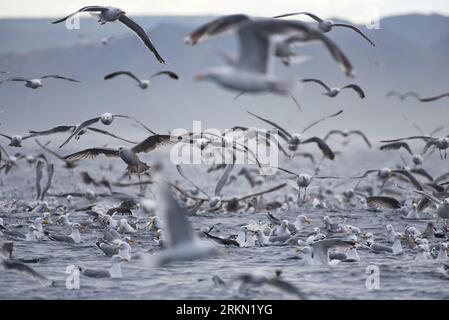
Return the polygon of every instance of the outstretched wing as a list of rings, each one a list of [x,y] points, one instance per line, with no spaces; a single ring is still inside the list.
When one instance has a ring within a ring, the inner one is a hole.
[[[137,144],[137,142],[125,139],[107,131],[96,128],[91,127],[87,127],[87,130],[102,134],[110,136],[119,140],[120,140],[133,144]]]
[[[297,12],[293,13],[289,13],[276,16],[272,17],[275,18],[279,18],[288,17],[296,15],[306,15],[318,22],[322,22],[323,20],[317,16],[309,12]]]
[[[249,17],[243,14],[238,14],[234,15],[228,15],[220,17],[209,22],[203,25],[196,29],[188,35],[185,39],[185,43],[189,45],[194,45],[207,38],[213,36],[231,31],[237,28],[242,22],[249,21],[250,19]]]
[[[51,22],[52,24],[56,24],[64,21],[76,14],[82,12],[100,12],[107,8],[106,7],[98,6],[86,6],[71,14],[65,17],[55,21]]]
[[[335,117],[343,113],[343,109],[337,112],[327,116],[321,118],[311,123],[307,126],[301,131],[302,135],[304,133],[311,128],[323,121],[327,119]]]
[[[311,82],[319,84],[325,88],[325,89],[329,91],[330,89],[330,87],[328,86],[322,81],[318,79],[308,78],[300,80],[305,83]]]
[[[348,133],[351,135],[352,134],[358,135],[362,138],[369,148],[372,148],[372,146],[368,138],[367,137],[362,131],[358,130],[352,130]]]
[[[89,159],[93,159],[97,157],[98,155],[102,154],[108,157],[114,158],[119,157],[119,154],[117,150],[109,148],[89,148],[69,155],[64,157],[67,160],[74,160]]]
[[[29,130],[29,133],[35,136],[39,136],[48,135],[55,133],[57,133],[66,132],[74,129],[76,127],[74,126],[67,126],[63,125],[61,126],[57,126],[48,130],[40,131]]]
[[[165,63],[164,59],[162,58],[156,49],[148,36],[144,30],[144,29],[131,19],[124,14],[123,14],[119,16],[119,21],[126,25],[128,27],[136,33],[136,34],[142,41],[145,45],[155,56],[157,60],[161,63]]]
[[[164,71],[160,71],[152,75],[151,78],[153,78],[157,76],[163,75],[167,75],[168,77],[172,79],[177,80],[179,79],[179,76],[175,73],[171,71],[167,70],[162,70]]]
[[[353,30],[359,34],[373,46],[375,47],[376,46],[373,41],[368,38],[361,30],[354,26],[349,24],[340,23],[336,23],[332,25],[336,27],[343,27],[348,28]]]
[[[335,154],[325,141],[318,137],[312,137],[310,138],[305,140],[301,142],[301,144],[312,143],[316,143],[322,152],[325,157],[331,160],[334,160],[335,156]]]
[[[381,146],[380,149],[381,150],[400,150],[398,149],[403,148],[411,155],[413,155],[413,153],[409,145],[405,142],[399,141],[400,142],[395,142],[386,144]]]
[[[125,75],[133,79],[139,83],[141,83],[141,80],[134,75],[134,74],[129,71],[118,71],[111,73],[105,76],[104,79],[105,80],[113,79],[115,77],[121,75]]]
[[[66,144],[75,136],[79,134],[82,130],[88,126],[92,125],[100,120],[101,117],[97,117],[85,121],[76,127],[76,128],[71,134],[59,147],[60,148],[64,146]]]
[[[138,153],[142,152],[147,153],[152,151],[159,147],[176,143],[182,140],[181,136],[176,137],[169,135],[159,135],[158,134],[150,136],[144,140],[133,147],[132,150],[133,152]]]
[[[347,85],[341,88],[341,89],[350,88],[357,92],[357,93],[361,99],[365,98],[365,94],[361,87],[355,84],[350,84],[348,85]]]
[[[449,93],[445,93],[434,97],[426,98],[419,98],[418,100],[422,102],[430,102],[440,99],[444,97],[449,97]]]
[[[51,74],[49,75],[45,75],[40,78],[42,79],[49,78],[60,79],[69,81],[74,82],[81,83],[80,81],[75,79],[62,76],[55,74]]]
[[[401,203],[397,200],[393,198],[384,196],[373,196],[369,197],[365,197],[367,204],[372,204],[380,206],[384,208],[393,209],[397,209],[401,208]]]
[[[291,134],[287,131],[275,123],[269,120],[256,115],[257,114],[252,113],[249,111],[247,111],[248,113],[257,118],[277,128],[280,132],[280,134],[281,138],[282,138],[288,142],[288,141],[291,137]]]

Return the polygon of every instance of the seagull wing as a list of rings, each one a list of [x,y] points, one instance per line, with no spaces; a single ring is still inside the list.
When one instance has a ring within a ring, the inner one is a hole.
[[[10,270],[28,275],[37,280],[41,283],[41,285],[45,287],[49,287],[53,285],[53,281],[50,280],[34,270],[25,264],[19,261],[12,259],[7,259],[2,262],[1,262],[4,268],[8,270]]]
[[[182,137],[174,137],[170,135],[159,135],[158,134],[150,136],[133,147],[132,150],[133,152],[138,153],[142,152],[147,153],[152,151],[161,146],[164,146],[173,144],[178,142],[182,140]]]
[[[41,160],[38,160],[36,164],[36,181],[35,183],[37,195],[36,200],[39,200],[42,192],[41,183],[41,182],[43,175],[43,168],[45,164],[45,162]]]
[[[354,92],[355,90],[361,99],[365,98],[365,94],[361,87],[355,84],[351,84],[347,85],[341,88],[342,89],[344,89],[349,88],[354,90]]]
[[[243,14],[238,14],[234,15],[228,15],[220,17],[209,22],[203,25],[196,29],[188,35],[185,39],[185,43],[190,45],[194,45],[207,38],[211,36],[215,36],[221,34],[234,30],[243,22],[251,21],[249,17]]]
[[[5,81],[12,81],[21,82],[25,81],[26,82],[30,80],[22,77],[12,77],[10,78],[9,78]]]
[[[339,110],[339,111],[330,115],[326,116],[311,123],[307,126],[301,131],[302,135],[304,133],[311,128],[323,121],[327,119],[335,117],[343,113],[343,110]]]
[[[318,79],[308,78],[300,80],[305,83],[311,82],[319,84],[325,88],[325,89],[329,91],[330,89],[330,87],[328,86],[322,81]]]
[[[111,73],[105,76],[104,79],[105,80],[107,80],[115,78],[117,76],[121,75],[125,75],[133,79],[139,83],[141,83],[141,80],[134,75],[134,74],[129,71],[117,71],[112,73]]]
[[[306,15],[318,22],[322,22],[323,20],[317,16],[309,12],[297,12],[293,13],[289,13],[276,16],[272,17],[275,18],[279,18],[288,17],[296,15]]]
[[[106,9],[106,7],[100,6],[86,6],[71,14],[65,17],[50,23],[55,24],[62,22],[75,15],[81,12],[100,12]]]
[[[38,145],[40,147],[57,158],[65,162],[67,162],[67,160],[65,158],[54,151],[41,144],[36,138],[35,141]]]
[[[64,158],[67,160],[74,160],[89,159],[93,159],[97,157],[98,155],[102,154],[106,156],[111,158],[115,158],[119,157],[119,154],[117,150],[109,148],[89,148],[69,155]]]
[[[282,171],[291,175],[293,175],[297,177],[298,177],[298,174],[295,173],[286,169],[279,167],[274,167]]]
[[[411,155],[413,155],[413,153],[410,147],[406,142],[400,141],[399,142],[395,142],[386,144],[381,146],[380,149],[381,150],[400,150],[398,149],[403,148]]]
[[[53,163],[47,163],[47,182],[41,194],[40,198],[41,202],[45,197],[47,193],[51,186],[53,180],[54,172],[54,167]]]
[[[251,198],[252,198],[265,194],[273,192],[279,190],[283,188],[288,184],[286,183],[282,183],[284,184],[281,184],[269,189],[257,192],[241,197],[236,200],[241,201]]]
[[[344,136],[344,132],[340,130],[333,130],[329,131],[326,135],[323,140],[326,141],[328,140],[331,135],[340,134],[338,135]]]
[[[75,79],[62,76],[56,74],[52,74],[50,75],[46,75],[41,77],[41,79],[50,78],[66,80],[68,81],[80,83],[80,81]]]
[[[119,114],[115,114],[114,117],[119,118],[126,118],[134,121],[141,126],[146,130],[154,135],[156,135],[156,132],[155,132],[149,128],[147,126],[137,119],[131,116]]]
[[[87,130],[98,133],[110,136],[119,140],[121,140],[129,143],[136,144],[137,144],[137,142],[128,140],[124,138],[118,136],[114,134],[104,130],[92,127],[87,127]]]
[[[310,138],[305,140],[301,142],[301,144],[312,143],[316,143],[322,152],[325,157],[331,160],[332,160],[335,158],[335,154],[325,141],[318,137],[312,137]]]
[[[287,131],[275,123],[269,120],[256,115],[256,114],[247,111],[248,113],[257,118],[277,128],[280,132],[280,134],[281,138],[282,138],[288,142],[288,141],[291,137],[291,134]]]
[[[92,125],[99,121],[101,117],[97,117],[85,121],[79,125],[76,126],[76,128],[71,134],[59,147],[60,148],[67,144],[72,138],[79,134],[82,130],[88,126]]]
[[[35,136],[49,135],[54,133],[58,133],[65,132],[72,130],[76,127],[74,126],[69,126],[64,125],[60,126],[57,126],[48,130],[40,131],[29,130],[29,133],[34,135]]]
[[[128,27],[136,33],[136,34],[142,41],[145,45],[155,56],[157,60],[161,63],[165,63],[164,59],[162,58],[156,49],[148,36],[145,32],[144,29],[131,19],[124,14],[123,14],[119,16],[119,21],[126,25]]]
[[[378,205],[384,208],[393,209],[397,209],[401,208],[401,203],[397,200],[393,198],[384,196],[373,196],[369,197],[365,197],[367,204],[373,204]]]
[[[336,27],[343,27],[348,28],[353,30],[359,34],[373,46],[375,47],[376,46],[373,41],[368,38],[361,30],[354,26],[349,24],[340,23],[336,23],[332,25]]]
[[[216,195],[214,196],[220,196],[221,191],[224,186],[228,180],[229,176],[232,171],[234,167],[234,162],[231,164],[227,164],[225,169],[216,186],[214,194]]]
[[[367,137],[362,131],[358,130],[353,130],[348,133],[350,134],[359,135],[364,141],[369,148],[372,148],[372,146],[368,138]]]
[[[436,139],[430,136],[412,136],[410,137],[400,138],[396,139],[386,140],[382,140],[379,142],[385,143],[396,142],[406,140],[410,140],[421,139],[425,141],[434,140]]]
[[[10,140],[12,139],[10,136],[0,133],[0,136],[4,137]]]
[[[167,75],[168,77],[172,79],[177,80],[179,79],[179,76],[175,73],[171,71],[165,70],[152,74],[151,78],[153,78],[157,76],[163,75]]]
[[[171,247],[185,244],[194,241],[196,237],[194,230],[186,218],[185,213],[166,185],[162,185],[160,201],[162,201],[162,209],[160,213],[161,217],[160,217],[165,227],[165,231],[168,237],[169,243]]]
[[[440,99],[444,97],[449,97],[449,93],[445,93],[434,97],[426,98],[419,98],[419,101],[424,102],[430,102]]]
[[[196,184],[188,177],[187,176],[182,169],[182,168],[179,164],[175,166],[177,167],[176,168],[181,177],[185,179],[187,181],[198,190],[204,194],[208,199],[209,197],[209,195],[201,188]]]
[[[430,181],[434,181],[433,177],[424,169],[422,168],[412,168],[410,171],[415,174],[417,174],[423,177],[424,177]]]
[[[393,173],[399,174],[405,177],[412,183],[415,188],[421,191],[423,191],[424,190],[422,186],[418,180],[408,171],[403,169],[395,169],[397,170],[392,170],[392,174]]]

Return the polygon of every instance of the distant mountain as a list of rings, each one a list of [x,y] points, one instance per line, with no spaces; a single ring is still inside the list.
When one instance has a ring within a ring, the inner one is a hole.
[[[356,68],[356,79],[346,78],[326,50],[319,44],[297,48],[312,58],[309,62],[287,68],[278,62],[275,73],[299,77],[317,77],[334,86],[340,86],[352,82],[360,84],[368,96],[363,101],[348,90],[333,100],[321,94],[321,88],[312,84],[297,87],[294,93],[305,110],[301,114],[289,98],[270,95],[245,95],[234,101],[235,94],[211,83],[194,82],[193,76],[207,67],[223,64],[213,50],[215,45],[234,53],[237,49],[233,35],[223,36],[192,47],[184,45],[183,38],[206,17],[158,19],[149,17],[145,25],[155,25],[148,31],[159,51],[170,64],[161,66],[136,37],[120,26],[97,26],[82,22],[82,30],[90,39],[117,33],[117,37],[106,46],[96,41],[83,42],[62,26],[45,25],[40,29],[35,26],[45,20],[30,21],[16,30],[11,25],[1,35],[2,43],[9,43],[12,53],[0,55],[0,69],[7,69],[17,76],[38,76],[50,73],[64,74],[82,80],[80,84],[48,79],[40,90],[31,90],[18,83],[4,83],[0,85],[0,109],[6,112],[0,115],[1,131],[9,134],[24,133],[29,129],[43,129],[60,124],[77,123],[106,111],[134,115],[156,131],[163,132],[180,127],[192,130],[192,120],[203,120],[203,129],[214,127],[222,129],[237,125],[264,125],[246,113],[246,109],[271,118],[293,131],[299,130],[312,120],[343,108],[343,115],[317,126],[311,133],[322,134],[330,128],[361,129],[376,137],[395,137],[399,135],[416,133],[411,125],[403,120],[403,113],[429,130],[447,121],[448,101],[424,104],[409,100],[404,102],[385,98],[385,94],[392,89],[401,91],[416,90],[426,96],[449,91],[448,32],[436,36],[431,22],[423,23],[434,16],[412,16],[392,17],[382,20],[380,30],[364,30],[378,45],[374,48],[357,34],[349,30],[337,29],[328,34],[344,51]],[[164,78],[155,78],[149,90],[141,90],[131,79],[121,78],[103,81],[104,74],[118,70],[130,70],[143,78],[161,69],[169,69],[178,73],[182,80],[176,81]],[[126,120],[118,120],[108,128],[120,134],[131,136],[144,131],[126,124]],[[419,24],[419,37],[426,38],[428,45],[416,41],[407,30]],[[17,21],[0,21],[0,27],[10,24],[22,24]],[[39,43],[33,50],[25,46],[35,42]],[[449,18],[436,16],[437,21],[449,21]],[[44,37],[46,30],[51,30],[49,37]],[[15,42],[29,42],[22,46]],[[31,27],[35,32],[27,32]]]

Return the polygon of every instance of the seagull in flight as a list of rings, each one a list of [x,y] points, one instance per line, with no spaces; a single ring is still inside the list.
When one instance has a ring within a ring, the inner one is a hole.
[[[302,79],[301,81],[305,83],[311,82],[316,83],[324,87],[324,88],[328,91],[322,94],[326,95],[332,98],[337,96],[343,89],[352,89],[358,94],[361,99],[365,98],[365,94],[361,87],[355,84],[349,84],[343,87],[339,88],[336,87],[332,88],[327,85],[322,81],[317,79],[307,78],[309,79]]]
[[[66,156],[65,159],[71,161],[77,161],[83,159],[93,159],[102,154],[110,158],[120,158],[128,165],[127,170],[129,176],[134,173],[139,175],[150,169],[150,166],[140,160],[137,154],[140,153],[147,153],[152,151],[161,146],[173,144],[182,140],[182,136],[175,137],[168,135],[152,135],[131,148],[118,147],[118,149],[108,148],[89,148]]]
[[[157,134],[147,127],[141,122],[135,118],[131,116],[119,114],[104,113],[98,117],[93,118],[85,121],[80,124],[76,125],[76,128],[72,132],[70,136],[61,144],[59,148],[61,148],[69,142],[72,138],[81,135],[85,128],[96,123],[100,121],[103,125],[110,125],[115,118],[124,118],[133,120],[141,126],[152,134]],[[91,131],[94,128],[90,128]],[[122,138],[118,138],[122,140]],[[98,128],[97,131],[98,133]]]
[[[142,89],[146,89],[148,88],[150,84],[150,80],[155,77],[162,75],[165,75],[174,80],[178,80],[179,76],[175,73],[171,71],[164,70],[151,75],[150,79],[147,79],[143,80],[138,78],[132,73],[128,71],[120,71],[114,72],[109,74],[104,77],[104,80],[107,80],[115,78],[116,76],[123,75],[127,76],[135,80],[136,81],[138,86]]]
[[[240,92],[244,91],[251,92],[261,92],[270,91],[281,94],[285,94],[291,91],[294,81],[276,78],[273,73],[276,44],[283,39],[296,36],[298,42],[304,42],[318,40],[322,42],[343,70],[347,76],[351,77],[355,74],[352,65],[337,45],[320,31],[298,21],[286,21],[271,19],[252,19],[243,15],[231,15],[217,18],[193,31],[185,40],[187,44],[195,44],[202,38],[231,31],[235,31],[239,40],[240,52],[238,59],[232,65],[210,68],[196,76],[196,80],[211,80],[226,88]]]
[[[52,75],[45,75],[39,78],[28,79],[23,77],[12,77],[7,79],[6,81],[21,82],[25,82],[25,87],[27,87],[33,89],[37,89],[44,86],[43,85],[42,80],[45,79],[51,78],[56,79],[66,80],[72,82],[80,83],[81,82],[75,79],[69,78],[55,74],[50,74]]]
[[[356,32],[360,35],[373,46],[375,47],[376,46],[374,42],[367,37],[361,30],[354,26],[350,24],[342,23],[336,23],[331,20],[324,20],[313,14],[309,12],[297,12],[293,13],[289,13],[276,16],[273,18],[279,18],[288,17],[296,15],[306,15],[308,16],[317,22],[318,22],[318,27],[321,31],[326,33],[331,31],[334,27],[342,27],[351,29]]]
[[[113,22],[118,20],[132,30],[141,40],[144,44],[155,56],[157,60],[161,63],[165,63],[164,59],[160,55],[149,38],[144,29],[133,20],[126,15],[126,12],[118,8],[109,6],[86,6],[71,14],[65,17],[58,20],[52,22],[52,24],[55,24],[63,22],[69,18],[79,13],[85,12],[89,12],[92,16],[96,18],[98,22],[102,25],[108,22]]]

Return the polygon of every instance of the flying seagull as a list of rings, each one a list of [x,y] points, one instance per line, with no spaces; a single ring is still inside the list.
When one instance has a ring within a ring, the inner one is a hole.
[[[402,101],[408,98],[409,97],[414,97],[417,99],[419,99],[419,95],[416,93],[412,91],[409,91],[403,94],[400,93],[396,91],[391,91],[386,94],[386,98],[395,97],[397,97]]]
[[[289,150],[296,151],[300,144],[315,143],[321,151],[326,158],[332,160],[335,158],[335,154],[325,141],[318,137],[313,137],[304,139],[300,133],[291,134],[280,126],[269,120],[256,115],[248,111],[246,112],[265,122],[272,125],[278,129],[279,136],[288,143]],[[323,118],[315,122],[303,129],[302,133],[309,129],[316,124],[328,118],[337,116],[342,113],[342,109],[340,111],[332,115]]]
[[[75,15],[82,12],[88,12],[97,19],[98,22],[102,25],[108,22],[112,22],[118,20],[129,28],[141,39],[144,44],[155,56],[157,60],[161,63],[165,63],[164,59],[160,55],[149,38],[144,29],[126,15],[126,12],[118,8],[109,6],[108,7],[100,6],[86,6],[71,14],[65,17],[58,20],[52,22],[52,24],[56,24],[62,22]]]
[[[313,14],[309,12],[294,12],[296,13],[291,13],[279,15],[274,17],[275,18],[279,18],[288,17],[296,15],[306,15],[308,16],[317,22],[318,22],[318,28],[322,31],[326,33],[331,31],[334,27],[343,27],[351,29],[359,34],[373,46],[375,47],[376,46],[373,41],[370,40],[361,30],[354,26],[350,24],[340,23],[335,23],[331,20],[324,20]]]
[[[59,148],[63,147],[66,144],[75,136],[79,136],[82,131],[87,127],[96,123],[99,121],[105,125],[110,125],[115,118],[124,118],[133,120],[141,126],[152,134],[157,134],[147,127],[140,121],[133,117],[125,115],[117,114],[105,113],[97,117],[93,118],[85,121],[80,124],[76,125],[76,128],[72,132],[70,136],[61,144]],[[90,128],[91,131],[94,128]],[[96,130],[99,132],[97,128]],[[122,138],[118,138],[122,140]]]
[[[117,76],[121,75],[125,75],[135,80],[136,81],[138,86],[142,89],[146,89],[148,88],[150,84],[150,80],[151,79],[157,76],[163,75],[167,75],[170,79],[178,80],[179,76],[175,73],[171,71],[164,70],[156,73],[152,75],[151,74],[151,78],[146,80],[142,80],[138,78],[132,73],[128,71],[120,71],[114,72],[109,74],[104,77],[104,80],[107,80],[115,78]]]
[[[89,148],[66,156],[65,159],[71,161],[77,161],[83,159],[92,159],[102,154],[110,158],[120,158],[128,165],[127,169],[128,175],[135,173],[139,175],[147,171],[150,167],[138,158],[137,154],[142,152],[147,153],[152,151],[161,146],[172,144],[181,141],[183,137],[173,137],[169,135],[152,135],[131,148],[118,147],[118,149],[106,148]]]
[[[9,136],[5,134],[0,133],[0,136],[10,140],[10,142],[8,145],[8,146],[15,147],[22,147],[22,141],[31,138],[35,136],[32,134],[26,136],[16,135]]]
[[[358,94],[361,99],[365,98],[365,94],[363,90],[358,85],[354,84],[350,84],[340,88],[335,87],[333,88],[330,87],[320,80],[316,79],[312,79],[311,78],[307,79],[302,79],[301,81],[305,83],[311,82],[320,84],[322,86],[328,91],[324,93],[323,94],[328,96],[332,98],[337,96],[343,89],[352,89]]]
[[[12,77],[7,79],[6,81],[23,82],[25,82],[25,86],[32,89],[36,89],[42,87],[43,87],[43,85],[42,80],[45,79],[50,78],[66,80],[72,82],[81,83],[78,80],[54,74],[50,74],[52,75],[46,75],[39,78],[28,79],[23,77]]]
[[[338,134],[344,137],[345,138],[351,135],[357,135],[361,137],[369,148],[372,148],[372,145],[367,137],[362,131],[358,130],[330,130],[326,135],[323,140],[326,141],[328,140],[330,136]]]
[[[354,71],[349,61],[337,45],[320,31],[312,28],[301,22],[286,21],[271,19],[263,19],[251,20],[243,22],[232,15],[218,18],[221,30],[215,30],[216,26],[211,22],[192,32],[186,39],[186,43],[195,43],[198,33],[213,35],[228,31],[235,30],[239,39],[240,53],[236,62],[231,65],[211,68],[197,75],[196,80],[211,80],[226,88],[238,91],[259,92],[269,91],[282,94],[288,93],[292,88],[294,81],[280,79],[274,76],[272,72],[274,67],[275,43],[285,38],[295,35],[300,42],[318,40],[322,42],[342,68],[347,76],[354,76]]]

